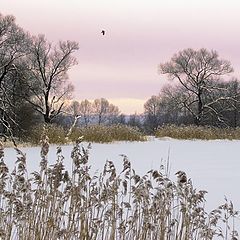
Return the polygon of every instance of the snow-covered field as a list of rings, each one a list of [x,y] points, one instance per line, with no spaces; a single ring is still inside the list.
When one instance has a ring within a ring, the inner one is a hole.
[[[224,203],[224,196],[232,200],[236,209],[240,211],[240,193],[239,189],[240,179],[240,141],[219,140],[209,141],[205,141],[197,140],[193,141],[187,140],[179,140],[164,138],[166,139],[153,139],[147,142],[120,142],[108,144],[92,144],[92,148],[90,152],[90,164],[92,167],[92,171],[100,170],[101,171],[106,160],[110,160],[114,162],[119,172],[122,168],[122,159],[121,154],[127,155],[137,173],[141,175],[145,174],[149,169],[159,169],[161,162],[166,161],[169,156],[171,167],[171,179],[176,180],[175,172],[179,170],[185,171],[192,180],[195,187],[200,190],[208,190],[206,206],[208,211]],[[27,155],[28,172],[38,170],[40,155],[40,147],[34,147],[30,148],[21,148]],[[16,156],[14,149],[8,148],[5,151],[5,161],[12,170]],[[70,153],[73,146],[64,146],[62,147],[66,165],[70,170],[71,164]],[[51,146],[49,156],[49,163],[53,162],[56,158],[56,146]]]

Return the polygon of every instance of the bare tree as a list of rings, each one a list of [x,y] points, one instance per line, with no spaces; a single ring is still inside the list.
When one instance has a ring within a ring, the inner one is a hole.
[[[154,95],[150,97],[144,105],[144,107],[145,113],[146,113],[152,116],[157,116],[158,112],[160,111],[159,106],[160,108],[160,97],[155,95]]]
[[[186,90],[183,86],[179,85],[168,85],[170,84],[164,86],[160,91],[159,95],[155,96],[155,95],[148,99],[144,105],[145,120],[144,124],[146,129],[151,132],[154,132],[158,126],[160,126],[163,124],[174,124],[178,125],[183,123],[184,124],[192,123],[192,118],[184,106],[189,99],[189,97]]]
[[[168,75],[169,79],[177,79],[181,85],[185,88],[188,94],[188,97],[185,102],[185,106],[195,119],[195,124],[198,125],[200,124],[203,116],[206,109],[211,109],[211,111],[215,111],[212,107],[214,102],[223,100],[223,98],[213,99],[212,103],[204,103],[204,94],[213,92],[218,87],[214,85],[213,82],[218,80],[223,75],[231,73],[233,70],[229,61],[219,59],[218,53],[215,51],[209,51],[205,49],[201,49],[197,51],[190,49],[186,49],[174,55],[170,61],[159,66],[160,73]]]
[[[83,119],[84,121],[85,126],[88,126],[89,123],[92,115],[93,115],[92,103],[86,99],[82,101],[81,102],[79,106],[79,113]]]
[[[80,102],[76,101],[74,101],[72,102],[68,108],[68,112],[70,112],[70,114],[76,117],[77,116],[81,117],[82,120],[85,126],[89,126],[88,125],[90,121],[91,116],[93,115],[93,111],[91,102],[86,99]]]
[[[79,112],[80,103],[77,101],[73,101],[67,108],[67,113],[71,114],[69,115],[76,117],[74,116],[78,116],[80,111]]]
[[[110,103],[108,108],[107,115],[108,122],[111,124],[116,123],[118,121],[118,117],[120,113],[120,111],[118,107]]]
[[[180,84],[172,85],[168,85],[167,83],[161,90],[159,95],[161,100],[160,101],[160,106],[162,118],[162,122],[164,123],[180,125],[178,124],[192,124],[192,118],[191,111],[188,110],[189,107],[191,110],[191,103],[193,102],[191,94]]]
[[[30,49],[30,54],[28,59],[30,67],[29,68],[29,78],[33,80],[32,83],[34,82],[38,84],[38,90],[30,84],[28,87],[28,93],[32,96],[30,100],[28,100],[33,106],[35,110],[43,116],[46,123],[51,123],[53,119],[61,113],[64,103],[65,98],[69,97],[69,95],[73,90],[73,86],[67,82],[68,77],[67,73],[69,69],[73,66],[77,64],[76,58],[72,56],[75,51],[78,50],[78,43],[69,41],[63,42],[59,42],[59,45],[53,46],[47,41],[43,35],[39,35],[38,37],[33,37],[32,42]]]
[[[152,131],[158,127],[160,121],[161,115],[160,117],[161,112],[160,107],[160,96],[156,96],[154,95],[149,98],[144,105],[145,123],[150,129]]]
[[[94,114],[96,115],[98,119],[98,123],[99,125],[107,120],[110,121],[113,119],[111,118],[117,117],[119,114],[120,113],[118,107],[113,105],[114,104],[110,104],[107,99],[103,98],[99,99],[95,99],[92,105]]]

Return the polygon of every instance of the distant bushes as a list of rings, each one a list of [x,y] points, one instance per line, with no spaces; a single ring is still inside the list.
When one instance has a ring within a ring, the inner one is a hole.
[[[201,139],[205,140],[224,139],[229,139],[231,140],[236,139],[240,139],[240,128],[222,128],[203,126],[195,126],[193,125],[187,126],[165,125],[165,126],[158,128],[156,132],[155,131],[155,136],[160,138],[163,137],[169,137],[177,139]]]
[[[99,142],[103,143],[115,141],[143,141],[147,139],[137,128],[124,125],[112,125],[108,126],[102,125],[91,125],[87,127],[74,127],[69,133],[69,129],[64,129],[63,127],[52,124],[50,125],[40,125],[33,129],[28,137],[28,141],[37,144],[39,143],[42,135],[44,134],[48,136],[50,143],[59,144],[64,144],[70,142],[76,141],[79,137],[84,136],[84,141],[93,142]]]

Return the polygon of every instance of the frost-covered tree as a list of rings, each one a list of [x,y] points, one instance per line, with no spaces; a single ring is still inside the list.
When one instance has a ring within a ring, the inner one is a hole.
[[[3,134],[12,135],[12,126],[17,125],[17,121],[16,110],[18,104],[21,104],[21,99],[17,98],[17,94],[19,91],[18,87],[19,85],[19,77],[18,72],[23,70],[22,65],[23,67],[24,58],[29,52],[28,46],[30,42],[30,38],[28,34],[21,28],[17,25],[13,16],[8,15],[4,16],[0,14],[0,133]]]
[[[215,85],[217,86],[217,90],[205,96],[205,102],[208,102],[211,106],[206,113],[207,116],[205,120],[206,122],[207,120],[207,124],[215,125],[219,125],[216,120],[216,112],[218,113],[217,115],[221,117],[222,121],[221,125],[226,126],[235,127],[239,126],[240,120],[239,122],[240,102],[240,83],[238,79],[234,78],[228,81],[218,81]],[[223,99],[220,101],[214,101],[214,99]]]
[[[220,77],[230,73],[233,71],[230,62],[219,58],[217,51],[209,51],[205,49],[196,50],[190,49],[186,49],[179,52],[173,56],[169,62],[165,63],[159,65],[159,69],[161,74],[167,74],[170,80],[177,79],[186,91],[188,97],[184,99],[183,103],[185,108],[191,113],[195,121],[196,126],[200,124],[204,116],[205,112],[210,109],[213,113],[214,111],[213,107],[216,101],[221,101],[225,100],[221,97],[216,98],[218,99],[212,99],[212,102],[205,102],[205,95],[210,94],[217,89],[216,83],[220,78]],[[215,114],[218,115],[218,114],[215,110]],[[219,115],[218,117],[220,121],[221,120]]]

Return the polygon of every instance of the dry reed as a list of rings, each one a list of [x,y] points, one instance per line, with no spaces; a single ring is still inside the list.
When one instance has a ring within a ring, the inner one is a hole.
[[[48,139],[45,135],[42,140],[41,158],[38,171],[28,174],[25,154],[16,148],[17,158],[14,170],[10,173],[4,161],[4,151],[2,143],[0,147],[0,239],[13,240],[46,240],[50,239],[93,240],[179,240],[213,239],[215,236],[219,239],[238,239],[238,234],[235,229],[235,220],[238,216],[238,212],[234,210],[231,202],[227,201],[217,209],[207,213],[204,207],[206,191],[197,191],[193,186],[191,181],[183,171],[176,172],[177,179],[176,183],[169,179],[168,172],[163,165],[160,171],[151,170],[143,176],[138,175],[132,168],[131,164],[127,157],[123,155],[123,169],[119,174],[112,161],[107,161],[101,174],[91,176],[88,161],[90,146],[84,147],[79,139],[76,143],[71,153],[72,163],[72,170],[68,172],[65,168],[61,147],[57,147],[56,162],[52,165],[48,164],[48,156],[49,146]]]
[[[69,129],[64,129],[63,127],[52,124],[48,125],[40,125],[34,128],[29,135],[28,141],[34,144],[38,144],[41,138],[41,135],[46,134],[48,135],[50,143],[59,144],[64,144],[76,141],[80,136],[84,136],[85,141],[90,142],[96,142],[107,143],[115,141],[145,141],[146,137],[136,128],[124,125],[119,124],[113,125],[90,125],[86,127],[77,127],[73,126]]]
[[[236,139],[240,139],[240,128],[221,128],[205,126],[194,126],[196,125],[185,126],[165,125],[163,126],[158,128],[155,133],[155,136],[160,138],[165,137],[169,137],[177,139],[199,139],[208,140],[223,139],[227,139],[231,140]]]

